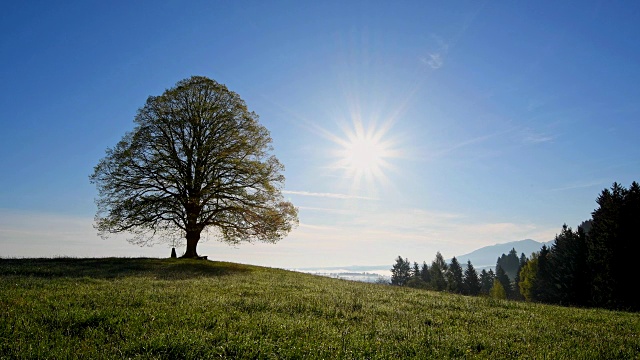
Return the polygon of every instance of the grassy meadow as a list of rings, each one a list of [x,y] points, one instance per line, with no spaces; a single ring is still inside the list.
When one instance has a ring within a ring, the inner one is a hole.
[[[243,359],[626,359],[640,359],[640,314],[596,309],[582,309],[490,299],[334,279],[276,269],[201,260],[122,258],[88,259],[55,258],[51,259],[0,259],[0,359],[124,359],[197,359],[220,358]]]

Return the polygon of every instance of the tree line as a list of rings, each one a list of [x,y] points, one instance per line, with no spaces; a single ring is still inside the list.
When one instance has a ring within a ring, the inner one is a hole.
[[[574,230],[565,223],[550,248],[545,246],[528,257],[521,253],[519,257],[514,249],[498,258],[494,273],[491,269],[477,272],[469,260],[464,268],[454,256],[448,264],[438,251],[430,266],[425,262],[419,264],[399,255],[392,268],[391,284],[395,285],[476,296],[490,296],[495,298],[517,300],[572,306],[597,307],[611,309],[633,311],[640,311],[640,302],[634,294],[635,258],[640,254],[640,238],[636,230],[640,222],[640,186],[634,181],[628,189],[615,182],[610,189],[604,189],[596,199],[598,206],[591,214],[591,219],[584,221]]]

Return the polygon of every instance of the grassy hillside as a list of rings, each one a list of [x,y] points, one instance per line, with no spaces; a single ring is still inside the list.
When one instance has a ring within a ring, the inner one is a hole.
[[[522,358],[539,359],[640,359],[640,314],[590,309],[576,309],[478,298],[333,279],[281,270],[219,262],[160,259],[61,259],[0,259],[0,358],[92,358],[174,358],[197,359],[214,358],[289,359],[295,358],[322,359],[460,358],[495,359]]]

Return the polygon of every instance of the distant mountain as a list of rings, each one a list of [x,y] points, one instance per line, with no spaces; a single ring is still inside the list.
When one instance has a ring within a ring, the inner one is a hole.
[[[476,270],[480,269],[493,268],[495,267],[497,260],[502,254],[508,254],[513,249],[515,249],[519,257],[523,252],[527,258],[530,258],[532,253],[540,251],[543,245],[549,247],[553,244],[553,240],[546,242],[539,242],[529,239],[525,239],[523,240],[515,241],[483,247],[476,250],[470,253],[458,256],[455,256],[459,263],[462,265],[463,269],[469,259]],[[451,259],[446,259],[447,263],[449,263]]]

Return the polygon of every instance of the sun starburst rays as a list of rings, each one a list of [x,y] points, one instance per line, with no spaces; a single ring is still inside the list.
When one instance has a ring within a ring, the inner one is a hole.
[[[363,186],[370,190],[378,185],[385,185],[389,183],[388,172],[394,168],[390,160],[400,155],[396,142],[389,138],[390,123],[386,123],[378,127],[374,121],[366,125],[358,117],[354,117],[352,122],[341,127],[342,136],[331,134],[330,139],[340,147],[332,153],[337,159],[332,167],[343,172],[346,178],[350,180],[353,189],[357,189]]]

